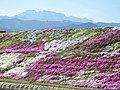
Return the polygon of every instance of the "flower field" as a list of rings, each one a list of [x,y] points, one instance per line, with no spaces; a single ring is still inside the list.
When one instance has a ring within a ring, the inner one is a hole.
[[[101,89],[110,90],[120,90],[120,30],[116,29],[117,30],[108,29],[102,28],[104,29],[89,29],[61,30],[52,30],[36,31],[10,32],[0,33],[0,81],[4,81],[5,79],[20,81],[20,80],[41,83],[55,84],[62,85],[67,85],[71,87],[71,86],[79,88],[93,88],[93,90]]]

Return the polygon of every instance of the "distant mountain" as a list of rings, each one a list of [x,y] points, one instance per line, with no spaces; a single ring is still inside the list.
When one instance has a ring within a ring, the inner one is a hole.
[[[12,30],[31,30],[38,29],[53,28],[59,28],[67,26],[74,23],[74,24],[78,24],[77,25],[81,23],[69,21],[45,21],[31,20],[27,20],[13,19],[1,19],[0,22],[0,28],[4,28]]]
[[[19,30],[17,31],[22,30],[29,30],[44,29],[48,29],[46,28],[50,29],[54,29],[69,28],[89,28],[98,27],[111,26],[116,27],[116,26],[120,27],[120,23],[89,23],[91,22],[85,23],[78,22],[68,21],[47,21],[31,20],[23,20],[15,18],[11,19],[0,19],[0,29],[4,30],[5,29],[7,31],[15,30],[15,31]]]
[[[72,16],[66,16],[65,14],[59,13],[48,11],[38,11],[38,12],[34,10],[28,10],[24,12],[14,16],[8,17],[10,16],[0,16],[0,29],[4,30],[4,29],[8,31],[14,30],[18,31],[16,30],[29,30],[42,29],[49,28],[53,29],[66,28],[88,28],[99,27],[110,26],[114,26],[112,27],[119,26],[120,28],[120,23],[105,23],[103,22],[95,23],[92,21],[86,18],[80,18]]]
[[[100,27],[93,23],[82,23],[78,25],[74,24],[70,24],[69,26],[65,26],[64,28],[89,28]]]
[[[0,22],[0,28],[2,28],[3,30],[3,28],[7,30],[29,30],[42,29],[49,28],[53,29],[64,28],[87,28],[96,27],[98,26],[92,23],[82,23],[78,22],[66,21],[45,21],[31,20],[23,20],[17,19],[13,18],[15,19],[1,19]]]
[[[11,19],[11,17],[7,16],[0,16],[0,19]]]
[[[95,24],[102,27],[106,26],[119,27],[120,27],[120,23],[109,23],[99,22]]]
[[[32,20],[47,21],[65,21],[66,20],[76,22],[86,23],[87,22],[93,22],[93,21],[86,18],[80,18],[73,16],[66,16],[65,14],[53,12],[51,11],[38,11],[38,12],[34,10],[28,10],[24,12],[17,15],[11,17],[5,16],[0,16],[0,19],[11,19],[15,18],[23,20]]]

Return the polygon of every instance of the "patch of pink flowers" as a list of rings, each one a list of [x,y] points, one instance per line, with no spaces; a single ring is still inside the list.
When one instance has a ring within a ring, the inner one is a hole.
[[[39,44],[36,46],[37,45],[30,43],[32,44],[28,43],[25,43],[25,41],[23,45],[23,41],[21,44],[17,45],[17,44],[12,46],[6,47],[0,51],[8,53],[12,52],[17,53],[38,53],[44,50],[44,43],[43,42]]]
[[[106,73],[103,73],[108,71],[113,72],[115,72],[112,70],[117,69],[119,69],[120,63],[120,57],[115,58],[114,60],[112,59],[105,58],[101,57],[91,58],[85,58],[83,59],[79,57],[75,57],[61,58],[57,58],[57,57],[54,53],[54,55],[47,56],[46,58],[42,58],[42,59],[35,62],[31,65],[26,68],[26,70],[28,73],[29,77],[28,79],[36,80],[40,79],[38,78],[45,75],[62,75],[66,77],[70,77],[77,76],[77,72],[79,72],[81,70],[97,70],[102,72],[95,76],[96,79],[101,80],[99,83],[84,82],[74,83],[73,86],[77,86],[90,87],[96,87],[97,84],[97,87],[102,88],[109,88],[109,85],[113,84],[114,86],[114,87],[118,88],[120,86],[116,86],[114,85],[118,85],[120,77],[120,73],[117,73],[113,75],[108,76],[110,75]],[[49,81],[50,83],[50,80]]]
[[[90,41],[86,43],[83,47],[85,50],[89,50],[88,51],[93,49],[97,49],[101,47],[110,43],[115,42],[119,40],[120,40],[120,30],[116,30],[109,32],[105,34],[101,35]]]

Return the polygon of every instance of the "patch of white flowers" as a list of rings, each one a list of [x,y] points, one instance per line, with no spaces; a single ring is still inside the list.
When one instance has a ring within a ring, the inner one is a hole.
[[[27,66],[40,59],[45,57],[47,55],[43,55],[41,54],[39,55],[34,58],[29,58],[26,60],[25,60],[18,65],[18,66],[7,71],[2,75],[5,77],[9,77],[12,75],[10,74],[14,74],[17,75],[13,78],[18,79],[22,77],[24,77],[28,74],[27,73],[25,70],[26,66]]]
[[[3,53],[5,54],[1,54],[0,57],[0,69],[8,69],[10,66],[10,69],[13,65],[13,61],[14,63],[16,59],[17,61],[17,59],[20,54],[18,53],[8,53],[10,54]]]
[[[27,39],[31,41],[29,42],[35,42],[37,38],[37,33],[35,32],[29,32],[29,34],[27,34]]]
[[[120,27],[115,27],[111,30],[120,30]]]
[[[87,35],[83,36],[85,37],[74,38],[76,39],[69,39],[71,38],[64,40],[59,40],[61,39],[55,40],[54,40],[50,42],[45,43],[45,50],[50,52],[59,50],[63,50],[67,47],[73,46],[79,43],[81,43],[91,37],[93,34],[89,34]]]
[[[119,51],[117,50],[110,52],[103,52],[104,56],[103,54],[103,57],[109,57],[107,58],[112,57],[118,55],[120,55]],[[101,51],[101,53],[102,53],[102,52]]]

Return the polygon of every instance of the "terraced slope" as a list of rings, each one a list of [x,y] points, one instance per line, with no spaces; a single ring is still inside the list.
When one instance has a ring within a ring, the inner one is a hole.
[[[1,82],[12,83],[16,82],[21,83],[27,82],[27,84],[37,83],[38,84],[42,83],[49,86],[53,83],[52,87],[57,86],[55,85],[56,83],[58,87],[62,85],[65,87],[64,85],[71,87],[77,88],[78,90],[81,89],[85,90],[85,88],[93,88],[93,90],[102,89],[119,90],[120,88],[120,34],[120,30],[116,30],[96,29],[81,29],[79,30],[50,30],[38,32],[39,31],[23,32],[18,32],[0,33],[0,80]]]

